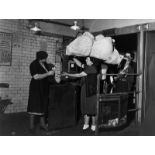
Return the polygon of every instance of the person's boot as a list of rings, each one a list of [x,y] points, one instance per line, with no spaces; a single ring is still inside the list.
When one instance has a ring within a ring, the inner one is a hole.
[[[96,117],[94,116],[92,116],[92,121],[91,130],[94,132],[96,129]]]

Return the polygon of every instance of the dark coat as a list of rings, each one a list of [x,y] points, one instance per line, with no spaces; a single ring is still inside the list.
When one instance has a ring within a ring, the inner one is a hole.
[[[33,77],[31,80],[29,88],[29,95],[27,111],[31,113],[42,114],[43,114],[47,111],[48,103],[49,87],[49,81],[48,79],[49,77],[46,78],[38,80],[35,80]],[[40,64],[37,60],[34,60],[30,65],[30,73],[32,77],[36,74],[43,74],[47,72]],[[45,66],[48,71],[49,71],[48,65],[46,63]]]
[[[87,114],[90,115],[95,115],[96,113],[97,96],[96,94],[97,90],[97,71],[95,67],[96,66],[86,66],[86,69],[85,67],[84,71],[87,75],[88,76],[84,77],[84,80],[81,91],[81,110],[83,115]]]

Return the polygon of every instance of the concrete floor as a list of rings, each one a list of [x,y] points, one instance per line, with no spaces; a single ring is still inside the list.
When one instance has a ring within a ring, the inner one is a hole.
[[[37,126],[34,134],[30,134],[29,132],[29,128],[28,121],[29,121],[27,113],[15,113],[13,114],[0,114],[0,136],[92,136],[96,135],[92,132],[88,130],[89,131],[84,132],[80,129],[82,129],[82,121],[79,121],[79,122],[76,126],[64,128],[65,129],[60,129],[52,131],[45,132],[45,131],[40,130],[39,126]],[[103,131],[98,134],[101,136],[138,136],[139,134],[139,130],[134,123],[129,124],[131,125],[125,127],[121,129],[109,131]]]

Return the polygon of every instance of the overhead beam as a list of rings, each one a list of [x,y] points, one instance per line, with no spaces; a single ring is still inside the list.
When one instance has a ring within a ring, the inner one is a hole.
[[[54,21],[47,19],[29,19],[29,21],[43,22],[46,23],[54,24],[62,26],[70,27],[73,26],[69,24],[56,21]],[[82,26],[80,27],[84,30],[89,30],[87,27]]]
[[[52,33],[43,31],[39,32],[36,32],[35,35],[41,36],[45,36],[52,37],[61,38],[66,37],[73,38],[75,37],[65,35]]]

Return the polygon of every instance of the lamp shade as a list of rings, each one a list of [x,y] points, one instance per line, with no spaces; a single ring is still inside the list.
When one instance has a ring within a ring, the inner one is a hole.
[[[74,21],[74,25],[72,26],[71,27],[72,30],[76,30],[75,31],[80,29],[81,28],[77,25],[77,21]]]
[[[34,27],[33,27],[29,29],[36,32],[41,31],[41,30],[38,25],[38,23],[34,23]]]

